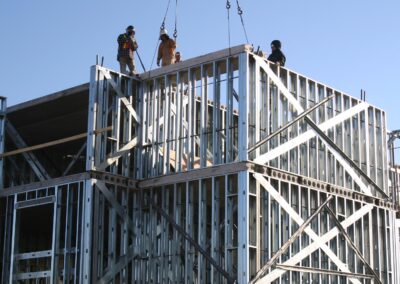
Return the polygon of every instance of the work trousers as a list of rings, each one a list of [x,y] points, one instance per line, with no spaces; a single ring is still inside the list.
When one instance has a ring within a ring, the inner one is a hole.
[[[120,68],[120,72],[127,75],[135,75],[136,73],[135,67],[134,60],[133,58],[125,57],[121,57],[119,58]],[[130,72],[127,71],[126,68],[128,66]]]

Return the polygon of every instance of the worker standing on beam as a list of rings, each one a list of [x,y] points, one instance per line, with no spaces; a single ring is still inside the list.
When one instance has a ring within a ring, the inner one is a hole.
[[[167,66],[175,63],[175,58],[176,42],[168,36],[168,33],[166,29],[162,29],[160,32],[160,37],[161,43],[159,47],[157,59],[157,65],[160,66],[160,61],[162,58],[162,66]]]
[[[281,42],[278,40],[273,40],[271,43],[271,51],[272,51],[268,58],[269,61],[273,62],[278,65],[283,66],[284,66],[286,61],[286,57],[285,56],[281,50]]]
[[[133,76],[137,74],[135,67],[134,60],[134,52],[138,47],[135,37],[135,28],[131,25],[126,28],[126,33],[119,35],[117,40],[118,44],[118,52],[117,59],[120,64],[120,72],[128,75]],[[128,66],[130,73],[127,72],[126,67]]]

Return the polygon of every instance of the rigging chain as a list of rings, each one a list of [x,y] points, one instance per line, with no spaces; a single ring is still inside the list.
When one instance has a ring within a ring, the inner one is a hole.
[[[178,0],[176,0],[175,13],[175,24],[173,36],[175,40],[175,42],[176,42],[178,35],[177,27],[178,15]]]

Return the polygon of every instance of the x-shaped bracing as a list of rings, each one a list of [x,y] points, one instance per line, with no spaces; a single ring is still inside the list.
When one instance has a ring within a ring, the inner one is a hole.
[[[324,122],[319,125],[315,125],[312,120],[308,118],[307,121],[312,128],[304,133],[256,158],[255,162],[263,164],[283,154],[316,136],[326,142],[326,147],[349,174],[364,193],[372,197],[371,191],[358,174],[360,171],[354,164],[349,162],[343,155],[342,151],[332,145],[332,141],[328,141],[323,132],[348,119],[360,112],[367,110],[369,106],[366,102],[361,102],[355,106]],[[314,242],[286,261],[283,265],[295,265],[319,248],[323,251],[340,270],[344,272],[350,272],[347,267],[326,244],[330,240],[337,236],[340,232],[337,226],[324,235],[320,237],[307,225],[305,231]],[[300,216],[271,185],[266,178],[259,174],[254,174],[254,176],[269,193],[299,226],[305,222]],[[280,91],[289,101],[300,115],[305,112],[300,104],[266,63],[262,59],[255,56],[257,64],[264,70]],[[351,225],[373,209],[373,205],[369,204],[362,207],[346,219],[341,223],[342,227],[346,228]],[[261,278],[258,283],[269,283],[280,277],[285,271],[278,268]],[[356,278],[350,278],[351,283],[361,283]],[[372,182],[375,187],[377,186]]]
[[[330,249],[326,243],[337,236],[340,232],[338,228],[335,227],[322,236],[318,236],[311,228],[309,225],[303,231],[314,241],[288,260],[283,263],[285,265],[294,265],[300,262],[301,260],[310,255],[316,250],[320,248],[331,260],[338,268],[340,270],[344,272],[351,273],[346,264],[342,262],[336,254]],[[257,173],[253,176],[270,195],[287,213],[292,219],[294,221],[300,226],[305,222],[302,218],[269,182],[263,175]],[[346,229],[373,209],[373,205],[369,204],[365,205],[341,222],[342,227]],[[257,283],[270,283],[285,273],[287,271],[277,268],[258,280]],[[353,283],[361,283],[360,281],[354,278],[348,278]]]
[[[341,149],[334,144],[324,133],[324,132],[338,124],[352,117],[358,113],[366,110],[370,106],[366,102],[361,102],[355,106],[324,122],[317,126],[311,119],[306,116],[305,117],[306,122],[310,125],[312,129],[302,134],[256,158],[254,162],[263,164],[298,146],[316,136],[317,136],[323,141],[324,141],[327,148],[365,194],[372,196],[372,193],[368,185],[364,183],[359,174],[363,177],[385,197],[388,197],[385,192],[381,189],[353,162],[345,155]],[[267,74],[281,92],[293,106],[299,115],[305,112],[298,100],[294,97],[268,65],[265,61],[257,56],[254,57],[257,63]]]

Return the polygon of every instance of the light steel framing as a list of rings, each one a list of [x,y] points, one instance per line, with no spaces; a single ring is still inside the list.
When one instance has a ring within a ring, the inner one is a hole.
[[[285,68],[278,67],[253,53],[250,46],[238,46],[141,74],[140,79],[128,77],[100,66],[92,66],[89,93],[88,128],[79,138],[86,137],[76,156],[80,156],[86,147],[86,173],[66,176],[76,159],[63,171],[63,177],[49,179],[38,167],[31,150],[67,140],[29,147],[14,135],[16,145],[25,149],[3,154],[2,159],[12,155],[25,155],[33,170],[37,169],[39,182],[0,190],[1,267],[0,278],[3,282],[22,283],[56,283],[169,283],[248,283],[277,252],[276,263],[261,273],[257,283],[371,283],[371,272],[365,264],[371,266],[382,283],[396,283],[398,279],[399,224],[396,218],[397,205],[390,199],[385,112],[316,81]],[[335,217],[323,209],[289,245],[284,245],[328,197],[332,199],[329,203]],[[48,214],[44,228],[26,225],[38,218],[40,214]],[[27,243],[25,237],[30,232],[35,240],[41,234],[45,235],[37,245]],[[342,227],[346,230],[346,239],[340,235]],[[9,131],[19,134],[10,124]],[[0,124],[4,136],[4,119]],[[337,228],[336,217],[342,225]]]

